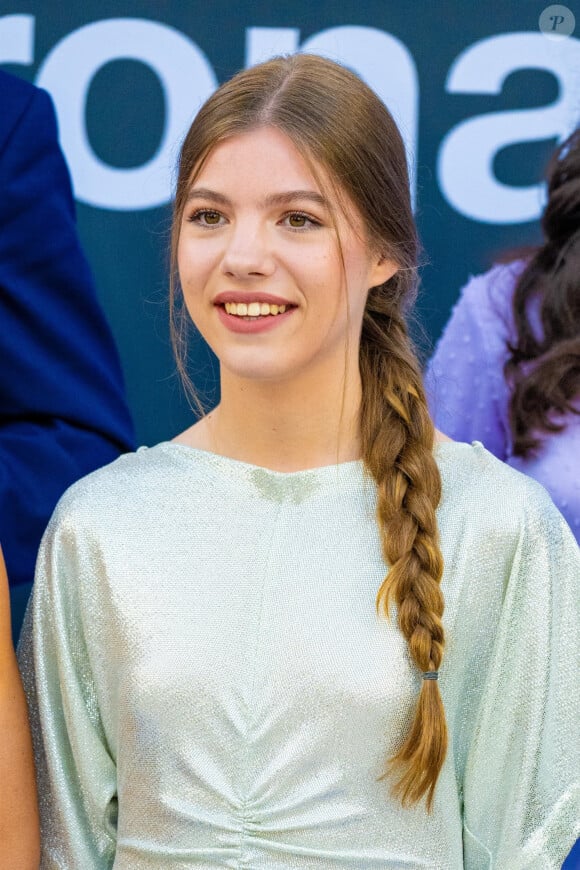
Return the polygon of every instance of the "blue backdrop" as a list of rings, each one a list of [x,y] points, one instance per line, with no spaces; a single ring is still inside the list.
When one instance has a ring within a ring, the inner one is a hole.
[[[426,253],[419,310],[429,343],[437,338],[460,288],[470,273],[485,269],[500,251],[537,241],[542,192],[539,182],[549,151],[580,119],[580,41],[575,35],[558,36],[559,21],[542,15],[548,4],[519,0],[518,4],[385,0],[277,3],[241,0],[217,4],[164,0],[57,2],[0,3],[0,65],[50,90],[57,108],[61,139],[73,176],[81,232],[122,357],[131,405],[141,443],[154,443],[189,425],[191,415],[175,378],[167,331],[167,240],[172,172],[180,141],[195,111],[217,84],[242,67],[273,54],[303,49],[331,55],[352,67],[375,88],[397,117],[404,134],[413,171],[416,214]],[[192,356],[193,375],[201,389],[215,396],[215,369],[208,351],[197,345]]]

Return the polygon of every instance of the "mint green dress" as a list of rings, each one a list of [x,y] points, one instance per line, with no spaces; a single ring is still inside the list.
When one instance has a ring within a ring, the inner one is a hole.
[[[186,868],[275,870],[556,870],[579,832],[579,624],[580,550],[541,486],[500,463],[480,445],[445,443],[435,448],[444,488],[438,515],[444,559],[446,654],[439,678],[451,738],[430,816],[422,804],[403,810],[380,777],[408,727],[421,681],[398,628],[375,613],[375,594],[385,574],[375,520],[375,488],[358,461],[294,473],[278,473],[170,442],[126,456],[75,484],[61,500],[42,543],[32,604],[20,652],[32,713],[40,787],[44,870],[182,870]]]

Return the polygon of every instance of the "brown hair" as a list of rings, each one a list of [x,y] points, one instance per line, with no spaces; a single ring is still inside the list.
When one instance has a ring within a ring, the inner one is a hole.
[[[339,191],[344,191],[362,215],[372,249],[395,261],[400,269],[388,282],[370,290],[363,320],[360,350],[362,393],[360,424],[363,462],[378,486],[377,516],[385,559],[390,568],[377,594],[377,610],[388,616],[391,603],[398,608],[398,623],[419,673],[439,670],[444,644],[442,623],[443,601],[440,585],[443,567],[435,514],[441,491],[440,475],[433,455],[434,428],[429,417],[419,367],[406,330],[405,314],[415,298],[418,242],[411,209],[405,149],[394,121],[381,101],[357,76],[335,63],[315,56],[299,55],[277,58],[244,71],[219,88],[200,110],[183,144],[176,191],[172,243],[173,275],[176,271],[176,251],[186,197],[193,178],[216,143],[225,137],[266,125],[280,129],[311,162],[324,168]],[[414,719],[408,733],[388,767],[397,777],[393,788],[405,806],[425,796],[430,810],[436,782],[446,754],[447,738],[445,716],[437,681],[422,680]],[[175,308],[176,285],[171,289],[174,344],[181,372],[185,369],[181,343],[183,311]]]
[[[548,201],[542,217],[542,226],[545,242],[534,253],[518,281],[514,295],[513,308],[517,338],[509,348],[511,355],[505,366],[505,375],[512,389],[510,404],[510,420],[514,454],[523,456],[534,451],[541,442],[543,434],[561,431],[565,424],[554,418],[554,414],[580,413],[576,401],[580,395],[580,127],[557,149],[550,162],[547,173]],[[541,335],[530,322],[530,311],[537,304],[540,316]]]

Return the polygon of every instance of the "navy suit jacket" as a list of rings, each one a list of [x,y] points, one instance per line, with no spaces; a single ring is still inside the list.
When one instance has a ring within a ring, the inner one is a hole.
[[[110,330],[98,302],[89,267],[78,240],[70,178],[58,141],[54,108],[47,93],[0,70],[0,540],[5,556],[11,584],[31,583],[40,539],[55,505],[63,491],[77,479],[134,447],[134,433],[125,399],[120,365]]]

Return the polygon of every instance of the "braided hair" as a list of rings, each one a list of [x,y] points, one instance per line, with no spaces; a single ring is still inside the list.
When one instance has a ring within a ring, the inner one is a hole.
[[[398,272],[381,286],[370,289],[364,315],[359,354],[362,394],[359,424],[364,465],[377,486],[377,522],[388,572],[377,594],[377,609],[386,617],[395,604],[398,623],[419,673],[438,671],[443,655],[444,635],[442,626],[443,600],[440,584],[443,569],[435,512],[441,496],[441,480],[433,455],[434,429],[428,413],[419,367],[406,330],[405,315],[415,298],[418,241],[411,208],[407,165],[403,142],[392,117],[378,97],[351,71],[320,57],[301,54],[274,59],[244,71],[219,88],[201,109],[183,143],[175,199],[172,244],[173,280],[170,291],[174,347],[181,372],[185,375],[183,308],[180,304],[176,262],[181,221],[189,189],[215,144],[228,136],[265,126],[276,127],[292,141],[317,176],[316,167],[322,167],[339,192],[344,192],[361,214],[370,248],[397,263]],[[405,806],[425,798],[430,810],[436,783],[446,754],[447,734],[445,715],[437,681],[423,679],[412,725],[384,772],[393,777],[393,788]]]

